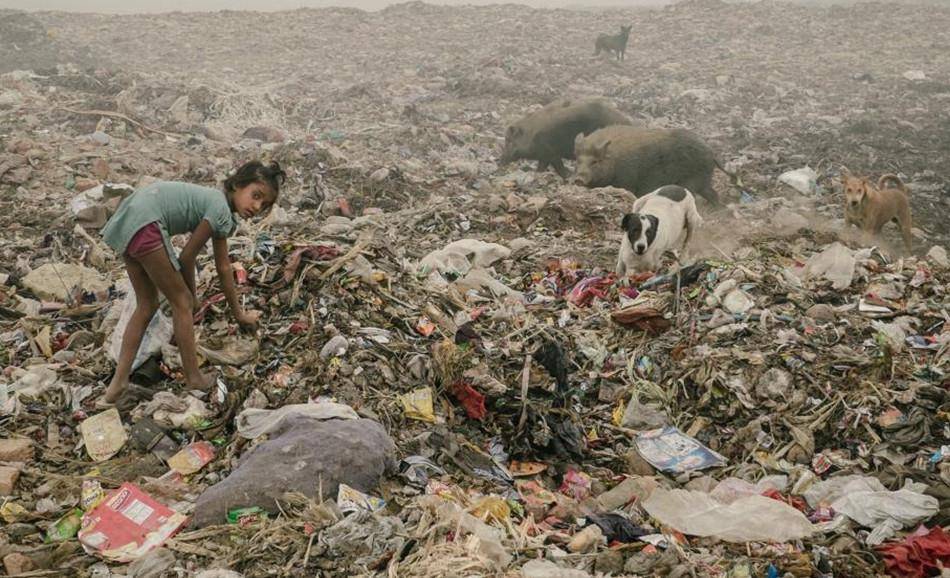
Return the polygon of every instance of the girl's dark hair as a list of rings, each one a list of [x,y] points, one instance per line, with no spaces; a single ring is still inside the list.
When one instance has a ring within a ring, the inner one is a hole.
[[[277,161],[273,161],[266,165],[257,160],[244,163],[233,175],[225,179],[223,186],[226,192],[231,193],[240,188],[259,181],[269,186],[275,192],[275,197],[279,195],[280,187],[286,180],[286,174]]]

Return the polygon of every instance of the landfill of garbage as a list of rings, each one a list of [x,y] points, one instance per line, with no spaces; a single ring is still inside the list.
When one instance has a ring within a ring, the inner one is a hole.
[[[444,7],[412,2],[372,13],[346,9],[115,16],[0,11],[0,481],[0,558],[9,576],[408,576],[914,577],[939,575],[950,562],[950,434],[947,219],[950,202],[950,8],[879,4],[826,7],[698,0],[644,10],[541,10],[520,6]],[[167,305],[154,317],[137,355],[130,391],[113,410],[96,411],[135,302],[122,262],[102,242],[97,231],[131,191],[159,179],[216,186],[245,159],[277,159],[291,177],[276,207],[261,221],[244,221],[229,243],[243,302],[264,313],[257,332],[242,331],[229,317],[207,253],[199,261],[196,331],[201,362],[221,374],[210,392],[185,391]],[[636,198],[623,188],[585,188],[527,161],[498,165],[507,125],[556,98],[601,97],[645,127],[690,129],[706,139],[738,181],[715,175],[722,207],[699,201],[704,223],[689,249],[653,272],[615,275],[621,218]],[[845,227],[839,178],[844,168],[856,174],[898,173],[908,185],[914,219],[912,254],[903,253],[896,227],[871,240]],[[594,54],[595,37],[632,23],[625,61]]]

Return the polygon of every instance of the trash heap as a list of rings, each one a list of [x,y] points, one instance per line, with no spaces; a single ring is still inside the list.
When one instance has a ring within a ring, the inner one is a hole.
[[[894,231],[870,245],[843,228],[829,155],[855,169],[873,164],[865,149],[828,144],[835,137],[884,144],[886,131],[850,109],[828,112],[853,90],[904,89],[907,123],[946,113],[940,84],[950,71],[945,56],[933,56],[931,76],[902,77],[905,61],[863,62],[872,80],[823,77],[829,64],[766,49],[776,80],[713,77],[708,88],[680,95],[709,58],[732,70],[753,53],[725,38],[723,53],[666,65],[669,78],[636,76],[672,54],[663,34],[694,24],[700,44],[731,28],[760,37],[798,38],[791,22],[812,22],[800,49],[810,52],[830,20],[851,18],[856,28],[844,44],[857,54],[884,13],[900,39],[919,29],[945,35],[928,8],[813,8],[692,2],[661,10],[626,13],[647,38],[628,49],[631,66],[578,60],[604,15],[514,7],[449,8],[410,3],[375,14],[344,10],[221,15],[209,36],[285,24],[289,50],[316,26],[332,55],[273,85],[274,96],[245,91],[167,47],[149,50],[155,17],[17,15],[16,29],[42,30],[101,50],[122,72],[82,69],[60,41],[45,45],[58,67],[0,74],[0,203],[0,362],[0,555],[7,575],[162,576],[366,575],[439,576],[928,576],[950,562],[950,493],[947,294],[946,180],[904,151],[917,222],[914,255],[894,252]],[[634,196],[613,188],[586,190],[518,165],[501,172],[493,161],[506,119],[563,92],[609,96],[650,122],[714,133],[747,185],[741,190],[716,181],[728,206],[718,211],[701,206],[705,222],[692,250],[657,271],[619,279],[611,270],[619,243],[618,223]],[[277,158],[292,176],[278,206],[262,222],[242,223],[229,245],[243,301],[264,313],[257,333],[244,333],[231,321],[208,254],[199,261],[197,330],[201,363],[219,368],[221,377],[210,393],[184,391],[167,309],[156,314],[137,356],[129,394],[113,410],[95,411],[134,301],[123,269],[96,233],[125,196],[152,179],[179,179],[213,185],[241,160]],[[747,84],[759,87],[758,108],[743,128],[709,125],[720,111],[742,116]],[[562,52],[546,32],[508,36],[527,13],[543,31],[579,26]],[[233,73],[254,87],[272,86],[273,65],[255,58]],[[933,125],[913,128],[934,164],[946,159]],[[473,41],[479,30],[526,42],[499,50]],[[436,52],[418,37],[421,20],[453,49]],[[565,88],[582,68],[601,71],[586,87]],[[207,16],[169,15],[168,25],[201,26]],[[343,53],[380,73],[369,81],[357,65],[336,63]],[[787,80],[806,68],[814,73],[814,88]],[[379,28],[380,46],[352,39]],[[209,57],[209,62],[231,62],[229,48]],[[805,122],[776,116],[789,105]]]

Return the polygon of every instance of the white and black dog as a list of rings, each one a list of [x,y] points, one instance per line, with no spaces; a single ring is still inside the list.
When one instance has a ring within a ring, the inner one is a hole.
[[[620,276],[625,276],[628,270],[638,271],[656,271],[665,252],[677,248],[681,243],[684,250],[695,231],[703,222],[697,210],[693,194],[685,188],[677,185],[667,185],[637,199],[632,207],[634,212],[624,215],[621,225],[624,235],[622,240],[615,272]]]

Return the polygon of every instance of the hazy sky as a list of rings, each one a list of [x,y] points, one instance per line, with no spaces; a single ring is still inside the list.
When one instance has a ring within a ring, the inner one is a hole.
[[[239,10],[286,10],[305,7],[346,6],[374,10],[395,2],[388,0],[0,0],[0,8],[19,9],[119,13],[133,13],[179,11],[213,11],[226,9]],[[538,7],[542,6],[589,5],[601,6],[622,4],[627,6],[664,3],[662,0],[427,0],[433,3],[460,4],[486,4],[509,1]]]

